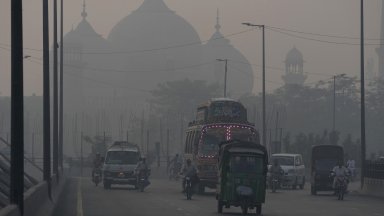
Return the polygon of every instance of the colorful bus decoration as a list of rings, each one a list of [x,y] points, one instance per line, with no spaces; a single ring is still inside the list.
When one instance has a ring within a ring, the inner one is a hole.
[[[217,159],[219,148],[219,143],[230,140],[241,140],[259,143],[259,134],[254,127],[255,126],[247,121],[247,111],[240,102],[230,99],[225,98],[223,99],[212,99],[197,108],[196,120],[190,123],[186,131],[186,139],[184,153],[185,159],[191,159],[198,169],[199,185],[199,191],[200,193],[204,192],[205,187],[215,188],[217,183]]]

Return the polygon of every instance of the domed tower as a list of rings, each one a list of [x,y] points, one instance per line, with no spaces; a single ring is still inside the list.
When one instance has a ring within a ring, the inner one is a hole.
[[[107,39],[111,44],[116,54],[113,57],[116,69],[135,72],[125,74],[125,79],[115,81],[128,86],[133,89],[140,89],[142,92],[137,91],[131,94],[135,101],[144,99],[150,95],[143,93],[143,92],[154,89],[160,83],[188,78],[195,80],[201,79],[205,79],[202,74],[200,68],[197,66],[201,64],[202,47],[200,37],[192,25],[188,23],[185,19],[170,10],[163,0],[144,0],[141,6],[116,24],[112,29]]]
[[[205,54],[205,61],[214,63],[208,65],[204,67],[204,71],[209,75],[209,81],[215,83],[219,83],[222,87],[224,84],[224,75],[225,73],[224,62],[217,61],[217,59],[228,59],[227,66],[228,64],[227,75],[227,88],[228,96],[232,98],[238,98],[244,94],[252,92],[254,80],[253,70],[249,62],[241,52],[231,45],[230,41],[224,37],[220,30],[221,28],[220,22],[219,11],[217,11],[217,15],[215,28],[216,30],[209,40],[204,46]]]
[[[96,74],[87,68],[98,68],[102,66],[102,61],[103,57],[99,55],[93,55],[89,52],[98,51],[108,48],[107,41],[98,34],[96,32],[87,20],[87,15],[85,1],[83,3],[82,19],[76,28],[67,33],[64,37],[64,80],[64,109],[68,112],[79,111],[84,109],[84,96],[91,92],[95,92],[89,89],[96,85],[88,80],[87,77],[95,78],[101,74]]]
[[[286,85],[293,85],[291,84],[299,85],[303,85],[307,77],[304,73],[303,70],[303,64],[304,62],[302,53],[297,49],[294,46],[288,53],[286,57],[285,63],[286,67],[285,73],[282,77]]]

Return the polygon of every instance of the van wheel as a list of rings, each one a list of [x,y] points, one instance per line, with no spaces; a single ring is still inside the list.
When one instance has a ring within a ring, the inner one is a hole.
[[[257,205],[256,208],[256,213],[257,215],[261,215],[262,209],[261,203],[260,205]]]
[[[303,183],[299,186],[302,191],[304,189],[305,181],[305,177],[303,177],[302,182]]]
[[[315,187],[313,186],[311,186],[311,195],[317,195],[317,192]]]
[[[220,200],[218,200],[217,205],[217,209],[218,213],[222,213],[223,211],[223,202]]]

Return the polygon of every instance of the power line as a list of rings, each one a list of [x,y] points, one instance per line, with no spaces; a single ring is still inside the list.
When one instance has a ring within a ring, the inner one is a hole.
[[[360,38],[358,37],[356,37],[342,36],[332,35],[316,33],[307,32],[295,30],[288,29],[284,28],[269,26],[266,27],[270,29],[275,29],[285,31],[292,32],[296,33],[305,34],[316,36],[328,37],[332,38],[349,39],[356,40],[360,40]],[[384,39],[371,38],[367,38],[364,40],[377,40],[379,41],[384,40]]]
[[[327,74],[311,72],[302,72],[305,74],[310,75],[314,75],[323,76],[325,77],[332,76],[332,74]],[[263,67],[261,65],[239,61],[231,60],[231,62],[239,63],[244,64],[251,65],[259,67]],[[278,71],[282,71],[285,72],[285,69],[283,68],[272,66],[266,66],[266,68]]]
[[[66,71],[65,75],[69,75],[71,76],[78,77],[78,78],[90,81],[104,85],[109,86],[116,88],[121,88],[133,90],[143,92],[151,92],[148,90],[133,88],[125,86],[116,86],[116,84],[114,84],[99,80],[88,77],[83,76],[79,75],[78,76],[75,72],[67,71]],[[42,63],[41,62],[29,59],[26,59],[29,61],[36,64],[42,65]]]
[[[131,70],[133,71],[127,70],[121,70],[109,68],[100,68],[90,67],[80,66],[68,64],[64,64],[64,66],[80,69],[85,69],[102,72],[108,72],[127,73],[149,73],[168,72],[179,71],[192,68],[199,67],[205,65],[213,64],[213,61],[207,61],[209,62],[204,62],[199,64],[189,65],[190,66],[179,67],[171,69],[163,70]],[[31,56],[30,58],[40,61],[41,61],[41,59]]]
[[[297,35],[290,33],[286,32],[271,28],[267,27],[267,29],[271,30],[271,31],[286,35],[297,38],[313,41],[325,43],[332,44],[345,45],[356,46],[360,46],[360,44],[359,43],[341,42],[331,41],[320,39],[311,38]],[[376,45],[374,46],[384,45],[384,42],[382,45],[381,43],[377,44],[373,44],[365,43],[365,45],[369,45],[371,46]]]
[[[92,55],[101,54],[129,54],[136,53],[151,52],[165,50],[185,47],[197,45],[202,45],[207,42],[213,40],[218,40],[227,38],[246,33],[254,30],[254,28],[253,28],[242,31],[233,33],[219,37],[201,41],[187,43],[164,47],[148,49],[136,50],[126,51],[128,50],[118,51],[98,51],[100,52],[92,51],[87,51],[77,52],[75,53],[84,54],[94,54]],[[37,51],[42,52],[42,50],[41,49],[29,48],[23,48],[26,50]],[[0,43],[0,45],[6,46],[10,46],[8,44]],[[69,52],[64,52],[67,53]]]

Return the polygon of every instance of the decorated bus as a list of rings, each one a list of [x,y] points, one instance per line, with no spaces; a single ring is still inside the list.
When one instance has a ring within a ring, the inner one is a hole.
[[[198,170],[198,176],[200,180],[198,186],[199,193],[203,193],[206,187],[211,188],[215,188],[217,183],[217,160],[219,148],[219,143],[230,140],[241,140],[259,143],[259,135],[253,124],[249,123],[247,119],[247,111],[243,105],[238,101],[226,98],[220,98],[216,99],[212,99],[198,107],[196,118],[193,122],[190,122],[186,132],[186,139],[184,153],[184,159],[191,159]]]

